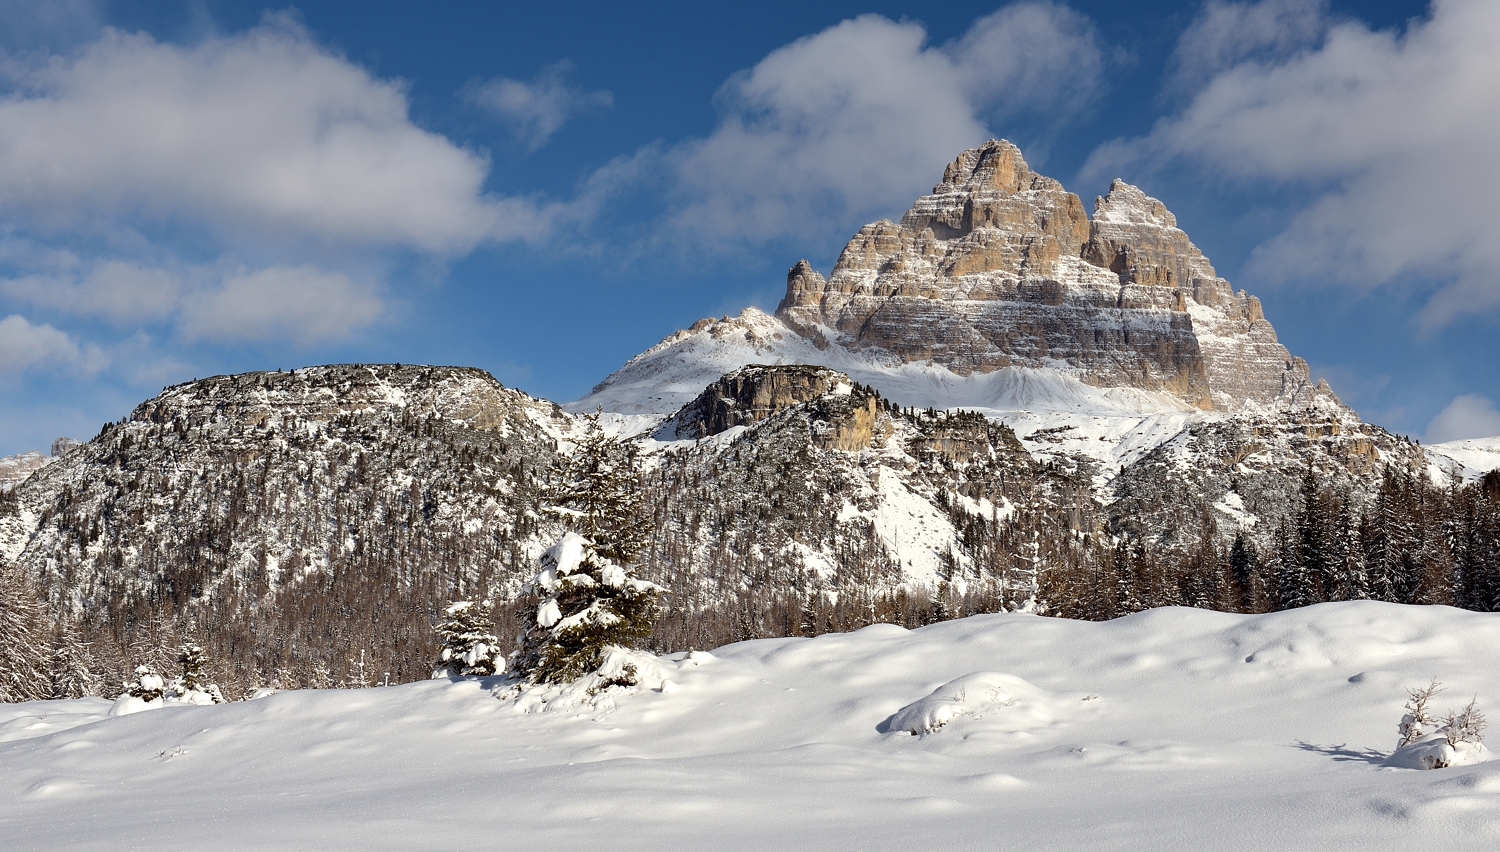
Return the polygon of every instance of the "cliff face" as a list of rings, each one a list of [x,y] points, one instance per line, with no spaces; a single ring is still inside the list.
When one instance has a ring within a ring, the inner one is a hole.
[[[1032,173],[1014,144],[996,140],[958,155],[932,194],[919,199],[898,224],[883,220],[866,226],[848,243],[827,280],[803,261],[793,268],[776,317],[822,349],[834,345],[901,363],[929,361],[962,376],[1013,367],[1052,368],[1097,387],[1126,387],[1167,392],[1201,410],[1235,410],[1249,404],[1304,403],[1332,393],[1311,385],[1306,363],[1290,356],[1261,312],[1259,300],[1223,281],[1161,203],[1119,180],[1095,204],[1092,219],[1079,198],[1053,179]]]

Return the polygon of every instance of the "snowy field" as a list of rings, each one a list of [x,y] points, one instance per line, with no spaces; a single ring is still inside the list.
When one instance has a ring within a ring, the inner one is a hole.
[[[541,708],[536,701],[497,700],[501,680],[435,681],[369,690],[288,692],[249,702],[106,717],[106,700],[0,705],[0,846],[9,851],[210,848],[223,850],[698,849],[924,849],[1379,850],[1500,848],[1500,762],[1433,771],[1386,768],[1407,688],[1438,678],[1450,687],[1435,702],[1440,711],[1477,699],[1500,718],[1500,615],[1360,601],[1256,617],[1167,608],[1101,624],[1018,615],[977,616],[912,631],[885,625],[813,639],[763,640],[661,661],[665,686],[603,696],[595,707]],[[947,721],[923,737],[904,732]]]

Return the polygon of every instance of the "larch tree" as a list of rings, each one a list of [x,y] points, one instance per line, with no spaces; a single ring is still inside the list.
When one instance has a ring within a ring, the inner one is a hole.
[[[0,702],[17,702],[50,698],[52,690],[48,664],[51,651],[43,606],[32,584],[18,571],[0,562]]]

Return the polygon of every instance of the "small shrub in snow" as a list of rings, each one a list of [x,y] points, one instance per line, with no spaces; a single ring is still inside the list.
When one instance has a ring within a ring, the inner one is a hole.
[[[1409,698],[1404,707],[1406,711],[1398,725],[1399,740],[1397,748],[1402,748],[1424,737],[1429,733],[1428,728],[1435,727],[1436,722],[1428,706],[1432,697],[1443,690],[1443,686],[1434,679],[1427,687],[1416,689],[1408,689]]]
[[[504,662],[489,614],[490,602],[457,601],[445,609],[446,619],[436,628],[443,643],[434,677],[488,676],[496,674],[504,669]]]
[[[1444,689],[1435,679],[1428,687],[1407,690],[1409,697],[1404,707],[1405,712],[1398,726],[1399,739],[1396,751],[1386,761],[1387,765],[1420,769],[1434,769],[1477,763],[1488,757],[1482,738],[1488,723],[1474,698],[1460,711],[1451,711],[1439,721],[1428,707],[1432,697]]]
[[[649,637],[657,620],[660,596],[665,590],[656,584],[630,577],[623,568],[601,555],[588,540],[571,531],[544,554],[534,586],[540,601],[535,618],[526,623],[519,648],[511,658],[511,670],[534,683],[571,683],[591,673],[599,672],[611,648],[632,649]],[[621,683],[634,680],[631,672],[622,670],[614,675]]]
[[[1477,696],[1459,712],[1452,712],[1447,716],[1441,729],[1447,743],[1455,747],[1460,743],[1482,744],[1487,722],[1483,713],[1477,705]]]

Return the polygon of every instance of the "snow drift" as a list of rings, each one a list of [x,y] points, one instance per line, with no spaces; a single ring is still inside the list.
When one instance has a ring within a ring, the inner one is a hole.
[[[255,701],[108,717],[106,701],[41,702],[0,708],[0,835],[7,850],[158,848],[166,836],[208,838],[225,850],[489,848],[501,837],[513,848],[917,849],[1016,846],[1029,849],[1493,849],[1500,840],[1500,762],[1422,772],[1388,767],[1407,688],[1439,677],[1461,696],[1492,707],[1500,691],[1500,615],[1358,601],[1252,617],[1163,608],[1100,624],[1015,614],[977,616],[910,631],[886,624],[810,639],[762,640],[656,659],[650,685],[602,690],[603,701],[562,702],[542,713],[535,701],[504,694],[502,678],[436,680],[377,689],[283,692]],[[937,722],[943,702],[967,709],[926,737],[903,731]]]

